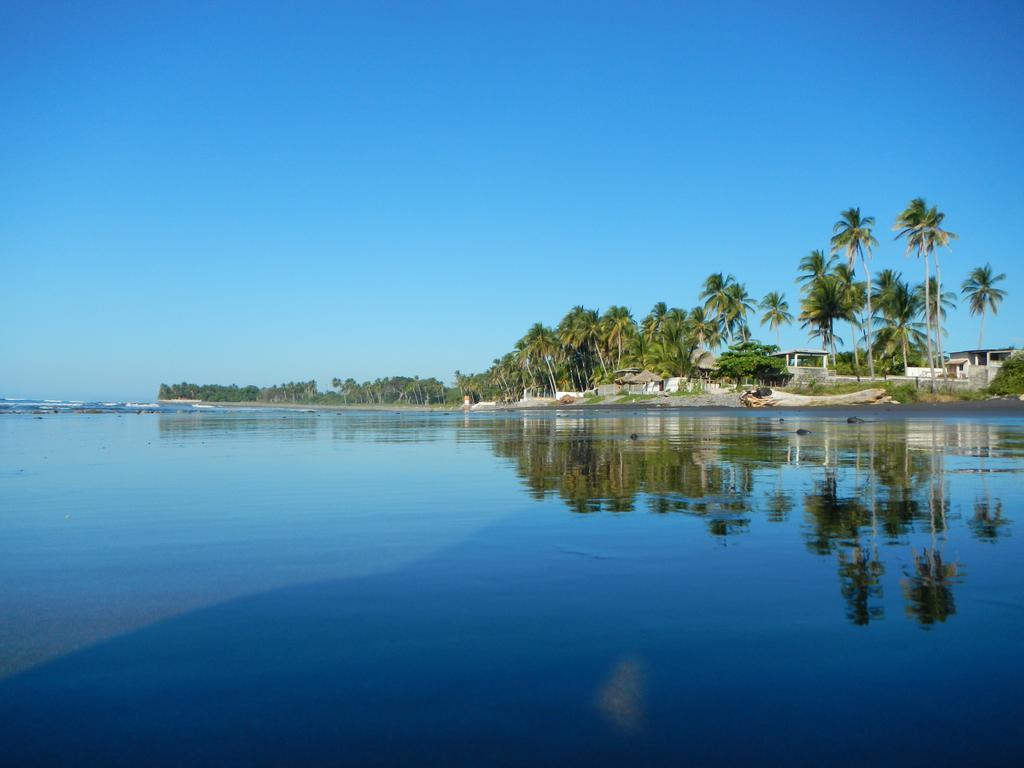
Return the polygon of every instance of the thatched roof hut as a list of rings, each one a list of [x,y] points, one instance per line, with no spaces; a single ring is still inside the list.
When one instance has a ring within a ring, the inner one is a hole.
[[[626,373],[616,378],[616,383],[621,384],[645,384],[663,381],[662,377],[650,371],[643,370],[637,373]]]
[[[690,354],[690,362],[693,367],[703,371],[712,371],[717,365],[717,357],[711,352],[707,350],[697,349]]]

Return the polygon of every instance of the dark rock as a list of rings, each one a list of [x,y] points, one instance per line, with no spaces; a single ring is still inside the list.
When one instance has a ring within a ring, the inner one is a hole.
[[[847,423],[854,424],[865,423],[864,419],[858,417],[852,416],[847,418]]]
[[[800,435],[807,435],[811,434],[811,431],[806,429],[800,428],[795,431],[795,434]]]
[[[634,441],[638,439],[638,435],[635,433],[631,433],[629,437],[630,440],[634,440]]]

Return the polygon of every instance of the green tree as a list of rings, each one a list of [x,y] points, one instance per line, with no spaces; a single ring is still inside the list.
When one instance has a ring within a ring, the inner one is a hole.
[[[898,216],[893,228],[897,232],[896,239],[905,238],[907,254],[915,251],[924,264],[925,307],[933,307],[929,292],[932,284],[930,277],[930,258],[935,255],[938,274],[938,248],[948,246],[949,241],[957,237],[954,233],[946,231],[941,226],[945,217],[935,206],[929,208],[923,198],[914,198]],[[932,342],[931,312],[926,312],[926,339],[928,363],[933,381],[935,376],[935,361]],[[941,279],[937,279],[936,283],[941,293]],[[941,359],[941,342],[939,342],[939,354]]]
[[[781,358],[771,357],[772,353],[778,352],[778,346],[761,344],[755,341],[744,341],[722,353],[718,360],[717,374],[737,381],[743,379],[762,379],[776,377],[786,372],[785,362]]]
[[[812,251],[799,262],[797,283],[801,286],[801,292],[805,294],[809,292],[818,281],[831,273],[837,261],[834,255],[827,255],[821,250],[817,249]]]
[[[844,295],[844,300],[847,310],[847,314],[843,319],[849,323],[851,329],[852,351],[854,364],[858,371],[860,366],[859,353],[858,349],[862,326],[860,316],[867,302],[865,283],[857,281],[854,270],[846,264],[837,264],[832,274],[839,283]]]
[[[919,346],[925,342],[921,323],[917,320],[923,312],[923,299],[906,283],[901,280],[899,274],[887,269],[880,277],[885,275],[887,279],[879,282],[876,288],[875,301],[887,322],[877,333],[875,343],[884,354],[889,354],[898,349],[901,353],[904,372],[908,365],[908,353],[910,348]]]
[[[961,292],[968,301],[971,315],[980,315],[979,339],[978,344],[979,348],[983,348],[984,328],[985,312],[990,309],[993,315],[998,314],[998,307],[1006,295],[1006,291],[995,286],[1007,276],[1002,273],[994,276],[990,264],[974,268],[963,282],[961,288]]]
[[[713,318],[709,317],[703,306],[697,306],[692,309],[687,317],[688,333],[695,338],[699,349],[712,348],[718,348],[721,343],[721,337],[720,326]]]
[[[813,335],[820,337],[825,347],[831,351],[833,366],[836,362],[836,338],[834,330],[835,321],[848,317],[848,305],[846,291],[840,281],[833,275],[826,275],[816,281],[802,302],[802,311],[799,317],[804,328],[810,327],[813,331]]]
[[[773,291],[765,295],[759,303],[759,307],[763,312],[760,322],[776,332],[778,344],[781,344],[780,326],[792,323],[793,317],[789,310],[789,305],[783,292]]]
[[[626,344],[637,332],[636,325],[631,313],[627,307],[613,305],[608,308],[602,317],[602,327],[604,340],[609,346],[617,349],[617,360],[616,367],[621,368],[623,355]]]
[[[871,273],[868,264],[872,255],[872,248],[878,244],[872,232],[875,221],[874,217],[861,215],[860,209],[852,207],[841,212],[839,220],[835,223],[831,240],[832,253],[844,251],[847,257],[847,266],[853,271],[857,259],[860,259],[866,278],[866,293],[867,311],[866,318],[868,339],[873,338],[872,323],[872,308],[871,304],[872,286]],[[873,379],[875,374],[873,357],[870,342],[867,346],[869,373]],[[856,357],[856,342],[853,349]]]

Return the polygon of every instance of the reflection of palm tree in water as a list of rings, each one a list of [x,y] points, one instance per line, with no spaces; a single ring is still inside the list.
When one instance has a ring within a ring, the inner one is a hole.
[[[957,563],[944,563],[941,552],[933,548],[926,549],[919,554],[913,550],[913,573],[904,572],[903,589],[907,602],[906,611],[909,616],[915,619],[926,628],[938,621],[942,622],[955,613],[955,607],[952,586],[964,574]]]
[[[846,617],[856,625],[867,625],[871,619],[881,619],[885,613],[881,604],[871,604],[871,600],[880,600],[883,596],[881,578],[885,571],[883,564],[877,555],[877,551],[869,552],[858,544],[847,550],[840,550],[838,557],[841,592],[847,604]]]
[[[1009,524],[1009,520],[1003,517],[1003,505],[1000,499],[993,500],[989,488],[987,469],[985,463],[986,451],[981,452],[980,461],[980,468],[982,488],[980,496],[976,497],[973,506],[973,517],[968,522],[968,526],[974,536],[981,541],[988,542],[995,542],[1004,532],[1004,528]]]
[[[885,615],[882,604],[872,604],[872,601],[882,601],[883,595],[881,579],[886,569],[879,557],[877,542],[878,529],[876,488],[873,474],[870,470],[875,450],[875,437],[872,431],[868,448],[868,473],[861,474],[861,446],[858,442],[855,458],[855,465],[859,498],[866,499],[870,513],[870,549],[866,548],[859,539],[847,550],[840,550],[838,554],[838,568],[841,592],[847,604],[846,617],[856,625],[866,625],[873,619],[880,619]]]
[[[797,500],[793,487],[786,489],[785,472],[805,477],[812,471],[816,474],[813,490],[803,495],[803,536],[810,552],[836,558],[839,586],[849,620],[860,625],[881,617],[885,566],[879,554],[879,538],[893,546],[927,525],[932,539],[923,550],[913,551],[902,582],[908,613],[926,626],[953,614],[953,586],[964,573],[959,563],[948,563],[945,551],[949,505],[944,480],[944,459],[937,429],[929,424],[881,423],[852,432],[843,425],[823,425],[821,439],[797,441],[769,420],[694,420],[681,429],[674,421],[529,420],[479,422],[473,427],[490,431],[495,453],[510,458],[531,495],[538,499],[557,495],[573,511],[585,513],[649,511],[656,514],[684,514],[703,519],[708,531],[724,544],[730,536],[748,530],[754,509],[763,511],[768,521],[784,521]],[[1003,525],[1001,504],[991,502],[986,489],[975,506],[974,529],[978,537],[994,537]],[[804,443],[803,469],[796,465],[793,447]],[[775,482],[764,486],[768,469],[776,469]],[[634,430],[643,436],[630,441],[629,436]]]
[[[947,536],[944,466],[944,454],[935,443],[933,434],[933,446],[930,457],[931,469],[929,476],[928,499],[931,546],[920,553],[912,549],[913,572],[905,571],[902,583],[906,604],[907,615],[916,619],[922,627],[927,628],[937,622],[943,622],[956,612],[952,586],[962,578],[964,571],[957,562],[949,563],[944,562],[943,551]],[[939,526],[943,535],[939,539],[938,532]]]
[[[825,467],[824,479],[816,486],[816,492],[805,498],[805,509],[813,525],[806,535],[809,547],[820,555],[836,551],[840,591],[847,605],[846,617],[855,624],[864,625],[883,616],[881,578],[886,570],[879,557],[873,535],[869,548],[862,543],[861,532],[870,525],[876,531],[874,505],[866,506],[863,499],[873,499],[873,491],[856,486],[854,495],[847,497],[840,495],[835,463]]]

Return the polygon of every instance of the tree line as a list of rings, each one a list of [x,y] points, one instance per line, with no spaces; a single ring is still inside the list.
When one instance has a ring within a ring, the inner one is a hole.
[[[184,399],[211,402],[255,402],[271,404],[371,404],[375,405],[398,404],[425,405],[460,402],[463,395],[459,389],[450,387],[435,377],[423,378],[416,376],[393,376],[360,383],[352,378],[333,378],[332,383],[333,390],[320,391],[315,380],[288,383],[268,387],[206,384],[202,385],[187,383],[160,385],[158,397],[162,400]]]
[[[576,305],[553,327],[536,322],[516,344],[481,374],[456,373],[456,385],[476,398],[516,400],[525,389],[543,393],[587,390],[612,380],[616,370],[636,366],[666,377],[691,375],[702,351],[716,351],[726,345],[744,354],[771,352],[767,346],[752,347],[752,319],[781,339],[781,328],[796,321],[824,346],[833,367],[842,373],[900,374],[910,365],[926,364],[929,369],[942,368],[944,327],[948,312],[956,307],[957,294],[943,288],[940,255],[958,235],[945,228],[946,213],[916,197],[896,217],[892,228],[895,239],[904,242],[907,254],[916,256],[923,265],[923,281],[913,284],[891,267],[873,275],[870,268],[876,241],[874,218],[853,207],[841,212],[833,227],[828,249],[815,249],[799,261],[797,281],[800,299],[796,318],[784,291],[772,291],[757,300],[733,274],[713,273],[704,280],[696,305],[687,309],[657,303],[639,322],[628,307],[613,305],[603,312]],[[1007,293],[997,285],[1005,279],[987,264],[971,269],[959,287],[972,316],[979,316],[979,348],[984,342],[985,314],[995,314]],[[840,322],[849,325],[850,352],[838,352],[844,341],[836,331]]]

